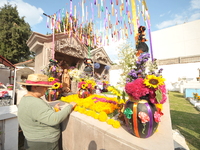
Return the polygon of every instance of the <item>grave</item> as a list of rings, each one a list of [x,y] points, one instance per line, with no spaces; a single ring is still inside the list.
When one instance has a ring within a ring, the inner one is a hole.
[[[30,49],[30,51],[32,51],[36,53],[34,69],[36,74],[37,73],[42,73],[41,70],[45,68],[48,64],[50,59],[53,58],[57,60],[59,62],[64,61],[67,66],[69,67],[73,66],[78,68],[81,72],[85,67],[84,60],[84,58],[91,58],[93,61],[93,63],[99,63],[100,65],[100,69],[95,69],[94,67],[94,72],[98,73],[102,78],[102,80],[109,80],[109,71],[104,68],[107,66],[111,66],[112,62],[107,54],[103,48],[104,47],[96,48],[91,50],[83,44],[73,35],[70,37],[64,33],[60,33],[55,35],[55,41],[53,44],[52,35],[44,35],[39,33],[33,32],[29,39],[28,38],[27,44]],[[71,90],[75,93],[76,91]],[[51,46],[54,45],[53,47]]]

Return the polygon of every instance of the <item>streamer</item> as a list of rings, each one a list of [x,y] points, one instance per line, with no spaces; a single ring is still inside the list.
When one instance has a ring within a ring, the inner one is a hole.
[[[132,21],[134,28],[134,37],[136,37],[138,32],[137,22],[136,9],[135,0],[131,0],[132,14],[133,16]]]
[[[70,17],[72,17],[72,0],[70,0]]]
[[[104,9],[103,4],[103,0],[101,0],[101,10],[103,13]]]
[[[112,16],[114,16],[114,10],[115,12],[114,5],[112,3],[111,7],[112,5]]]
[[[74,18],[76,22],[76,5],[74,5]]]
[[[116,19],[116,25],[118,25],[118,20],[117,9],[115,9]]]
[[[82,0],[82,22],[84,22],[84,0]]]

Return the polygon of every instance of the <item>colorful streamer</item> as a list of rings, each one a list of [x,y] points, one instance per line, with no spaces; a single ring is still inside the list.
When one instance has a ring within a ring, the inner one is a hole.
[[[137,20],[136,9],[135,0],[131,0],[132,13],[133,19],[132,17],[132,21],[134,28],[134,37],[136,37],[138,32]]]

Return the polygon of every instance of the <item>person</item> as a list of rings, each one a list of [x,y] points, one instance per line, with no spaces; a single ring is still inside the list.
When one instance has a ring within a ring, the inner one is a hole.
[[[59,146],[58,142],[60,137],[61,128],[60,130],[60,124],[72,111],[76,105],[76,103],[72,102],[64,108],[60,109],[59,104],[60,103],[56,104],[54,108],[49,105],[46,101],[41,98],[45,93],[47,89],[47,88],[51,86],[48,82],[48,78],[46,75],[38,74],[29,74],[26,83],[18,83],[24,85],[25,85],[27,89],[27,94],[22,97],[20,102],[18,106],[18,118],[19,124],[22,130],[25,137],[25,141],[24,145],[25,149],[30,150],[59,150]]]
[[[62,77],[62,91],[65,93],[69,93],[71,91],[70,88],[70,80],[71,82],[69,74],[67,69],[64,69]]]

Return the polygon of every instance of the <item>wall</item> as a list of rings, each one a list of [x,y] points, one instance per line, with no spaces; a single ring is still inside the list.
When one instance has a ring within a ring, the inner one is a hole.
[[[4,69],[0,68],[0,82],[4,84],[5,86],[8,82],[9,83],[10,70],[8,69]],[[11,80],[12,85],[13,84],[13,80]],[[13,76],[13,75],[14,74],[10,75]]]
[[[2,123],[1,136],[0,149],[5,150],[18,150],[18,127],[17,112],[17,107],[16,105],[12,105],[10,106],[4,106],[0,107],[0,122]]]
[[[199,28],[200,24],[200,20],[195,20],[197,21],[190,22],[164,29],[156,31],[151,33],[152,37],[152,41],[153,51],[154,58],[161,59],[162,59],[187,56],[194,55],[200,55],[200,32]]]

